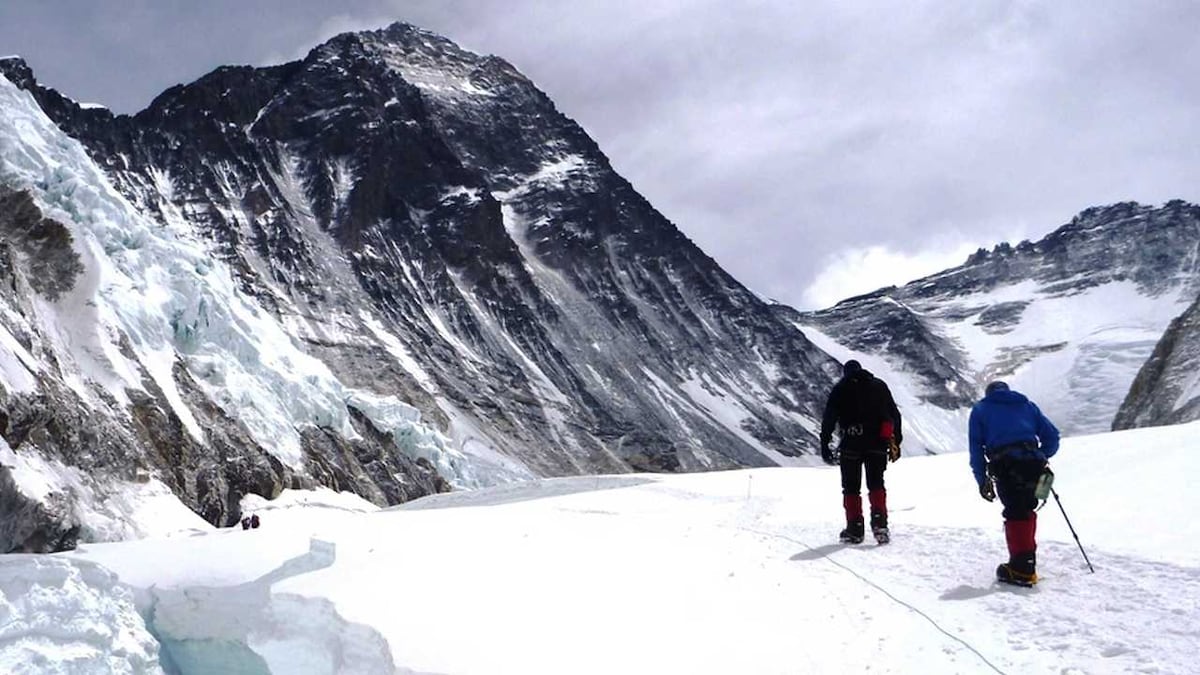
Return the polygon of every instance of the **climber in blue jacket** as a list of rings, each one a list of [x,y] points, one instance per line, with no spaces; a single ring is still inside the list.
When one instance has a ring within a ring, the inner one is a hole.
[[[1011,390],[1002,380],[988,384],[983,398],[972,409],[969,421],[969,444],[970,464],[982,497],[989,502],[999,496],[1004,510],[1006,540],[1010,556],[1009,561],[997,567],[997,579],[1001,582],[1031,587],[1036,581],[1036,510],[1038,501],[1034,493],[1037,482],[1046,468],[1048,459],[1057,453],[1061,433],[1027,396]]]

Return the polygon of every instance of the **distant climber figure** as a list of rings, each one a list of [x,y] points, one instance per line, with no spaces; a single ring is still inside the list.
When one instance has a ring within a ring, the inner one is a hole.
[[[1038,500],[1035,494],[1036,485],[1046,468],[1048,459],[1057,453],[1060,435],[1058,430],[1033,402],[1023,395],[1010,389],[1004,381],[994,381],[987,385],[984,398],[973,407],[969,419],[970,464],[979,487],[981,497],[990,502],[998,495],[1004,507],[1003,514],[1009,561],[998,566],[996,573],[999,582],[1030,587],[1037,583],[1036,566],[1036,511]]]
[[[240,522],[243,530],[248,530],[251,526],[251,520],[249,516],[244,516],[246,517],[241,518]]]
[[[256,513],[250,517],[250,528],[257,529],[260,525],[260,520],[258,515]]]
[[[820,437],[822,459],[829,465],[840,464],[846,527],[840,534],[840,541],[848,543],[861,543],[864,538],[864,524],[861,493],[861,486],[864,468],[870,506],[872,531],[879,544],[890,541],[884,475],[889,459],[894,462],[899,458],[902,435],[901,415],[886,383],[865,370],[857,360],[848,360],[843,367],[843,376],[830,392],[824,412]],[[835,426],[841,435],[837,451],[830,448]]]

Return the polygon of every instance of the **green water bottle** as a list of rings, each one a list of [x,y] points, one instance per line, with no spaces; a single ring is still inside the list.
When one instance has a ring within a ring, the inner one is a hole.
[[[1043,501],[1047,500],[1050,496],[1054,478],[1054,474],[1050,468],[1046,466],[1036,482],[1034,493],[1036,499]]]

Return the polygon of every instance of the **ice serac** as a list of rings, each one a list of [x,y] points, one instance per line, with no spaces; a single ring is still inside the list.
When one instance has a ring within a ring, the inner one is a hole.
[[[1113,424],[1113,430],[1183,423],[1200,419],[1200,296],[1185,312],[1173,320],[1151,355],[1134,380]]]
[[[74,673],[105,673],[143,675],[163,672],[159,662],[159,647],[136,608],[133,591],[120,583],[113,573],[92,562],[45,556],[15,555],[0,557],[0,671],[16,675],[23,674],[67,675]]]
[[[238,289],[229,266],[213,260],[191,230],[168,228],[146,216],[121,196],[79,143],[50,121],[31,96],[0,76],[0,434],[0,552],[62,550],[79,541],[158,534],[162,515],[183,503],[212,524],[225,525],[238,518],[238,501],[247,493],[272,496],[285,486],[348,485],[382,505],[437,491],[441,479],[421,452],[442,456],[439,435],[420,424],[413,409],[392,396],[375,396],[343,385],[321,362],[299,350],[283,327],[248,294]],[[160,500],[169,488],[179,499]]]
[[[836,365],[705,255],[617,175],[590,137],[503,59],[468,52],[435,35],[398,23],[383,30],[339,35],[296,62],[269,68],[223,67],[191,84],[170,89],[133,117],[113,117],[105,110],[82,109],[26,79],[26,85],[60,126],[82,141],[125,197],[169,231],[192,232],[234,271],[239,287],[281,320],[292,336],[348,386],[375,394],[396,395],[449,434],[471,461],[448,472],[468,484],[531,476],[638,470],[692,470],[773,464],[814,449],[813,420]]]
[[[1133,381],[1169,324],[1200,293],[1200,207],[1177,200],[1158,207],[1126,203],[1088,209],[1040,241],[1001,245],[974,253],[963,265],[897,288],[889,288],[847,300],[827,310],[802,314],[780,307],[780,313],[829,342],[821,345],[837,355],[840,351],[878,357],[919,400],[941,410],[962,410],[980,396],[985,382],[1000,377],[1033,398],[1068,435],[1109,430]],[[1183,369],[1174,380],[1180,388],[1189,385]]]

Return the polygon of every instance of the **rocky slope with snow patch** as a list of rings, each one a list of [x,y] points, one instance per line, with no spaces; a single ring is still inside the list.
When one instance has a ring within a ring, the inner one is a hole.
[[[779,313],[824,339],[821,346],[843,358],[852,354],[878,357],[897,387],[910,392],[912,401],[946,411],[963,410],[978,398],[986,381],[1002,377],[1037,401],[1068,435],[1109,430],[1126,393],[1170,322],[1200,293],[1200,207],[1176,200],[1159,207],[1127,203],[1089,209],[1041,240],[978,251],[963,265],[898,288],[889,288],[845,301],[827,310],[802,314],[781,306]],[[925,445],[936,452],[949,449],[925,438]]]
[[[1185,312],[1173,320],[1154,350],[1150,358],[1138,373],[1113,423],[1114,430],[1182,423],[1200,419],[1200,296]]]

